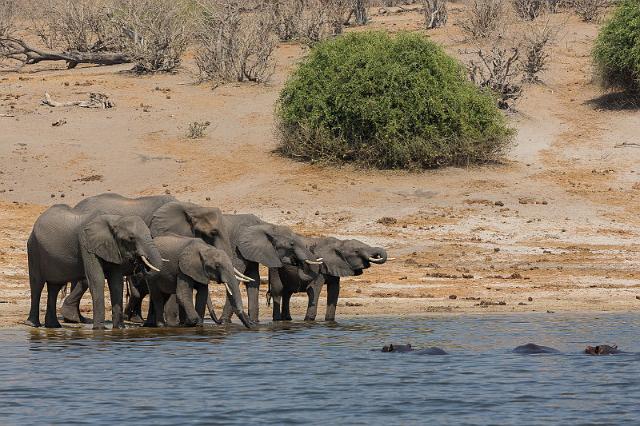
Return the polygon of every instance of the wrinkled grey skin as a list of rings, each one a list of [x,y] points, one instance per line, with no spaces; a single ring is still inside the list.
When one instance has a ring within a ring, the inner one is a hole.
[[[155,211],[163,205],[176,200],[173,196],[166,195],[158,196],[147,196],[136,198],[130,198],[112,193],[105,193],[98,195],[86,198],[74,206],[74,210],[84,213],[88,213],[102,212],[106,214],[110,214],[126,216],[137,216],[141,218],[148,227],[150,225],[152,216]],[[83,281],[72,283],[71,292],[65,299],[61,311],[63,317],[66,322],[76,323],[79,322],[87,322],[85,318],[80,314],[79,307],[81,299],[88,287],[87,282]],[[125,315],[130,318],[125,309]]]
[[[104,283],[107,278],[111,296],[113,328],[124,328],[122,305],[122,290],[123,276],[131,273],[136,265],[142,265],[142,255],[156,268],[162,268],[161,256],[153,241],[149,230],[145,223],[137,216],[122,216],[93,213],[87,214],[77,211],[66,205],[55,205],[47,209],[37,220],[27,243],[31,294],[31,307],[27,324],[37,327],[41,325],[39,317],[39,304],[42,291],[46,282],[48,289],[48,296],[45,326],[52,328],[60,327],[56,314],[56,300],[59,290],[68,282],[86,279],[92,295],[94,316],[93,321],[93,329],[105,329]]]
[[[217,249],[198,238],[192,238],[176,236],[161,236],[153,239],[165,261],[162,270],[147,276],[147,282],[151,299],[150,309],[145,326],[165,327],[165,305],[172,294],[176,294],[177,302],[184,312],[184,324],[188,326],[202,325],[207,301],[209,297],[208,286],[209,281],[214,281],[221,284],[226,283],[232,294],[227,293],[231,300],[235,312],[246,327],[250,327],[249,319],[243,310],[242,300],[238,281],[235,276],[231,261],[224,251]],[[193,301],[193,290],[197,291],[195,308]]]
[[[528,355],[533,354],[549,354],[560,353],[559,351],[553,348],[539,345],[533,343],[529,343],[524,345],[519,346],[513,349],[513,353]]]
[[[379,264],[385,263],[387,259],[387,253],[383,248],[370,246],[357,240],[342,240],[331,237],[315,239],[306,238],[305,242],[314,255],[324,260],[318,273],[308,279],[302,278],[295,267],[287,266],[269,269],[269,277],[270,293],[273,299],[273,321],[291,320],[290,309],[290,299],[293,293],[306,291],[309,299],[305,320],[310,321],[315,320],[320,292],[323,284],[327,284],[327,308],[325,316],[325,321],[334,321],[336,308],[339,296],[340,284],[340,277],[361,275],[363,270],[369,268],[372,263]]]
[[[232,215],[226,214],[224,216],[230,235],[230,240],[232,252],[232,262],[238,270],[255,281],[246,283],[251,321],[258,322],[259,312],[259,289],[260,283],[259,264],[263,264],[269,268],[280,268],[286,265],[294,267],[297,276],[303,279],[311,280],[314,274],[310,265],[306,264],[306,260],[315,260],[316,256],[310,251],[302,237],[296,234],[288,227],[268,223],[251,214]],[[223,321],[229,322],[232,312],[232,307],[228,298],[222,314]]]
[[[152,215],[149,226],[153,237],[168,235],[175,235],[199,238],[208,244],[229,254],[232,252],[229,240],[229,232],[221,210],[214,207],[203,207],[193,203],[176,201],[167,203],[156,210]],[[139,281],[134,281],[132,292],[126,311],[133,320],[141,317],[141,304],[143,299],[148,293],[147,286]],[[166,304],[167,308],[166,314],[172,317],[178,315],[174,300]]]

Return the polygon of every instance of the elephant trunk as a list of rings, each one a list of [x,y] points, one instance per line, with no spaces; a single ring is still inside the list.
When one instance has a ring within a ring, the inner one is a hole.
[[[224,271],[221,275],[222,282],[224,282],[234,310],[236,314],[247,328],[251,328],[252,323],[247,315],[244,311],[242,298],[239,283],[232,271]]]
[[[160,252],[151,238],[149,238],[137,244],[137,254],[140,259],[145,264],[148,269],[153,270],[160,270],[163,264],[162,257]]]
[[[385,249],[380,247],[375,247],[369,251],[367,260],[372,263],[377,264],[382,264],[386,262],[388,258],[387,253]]]

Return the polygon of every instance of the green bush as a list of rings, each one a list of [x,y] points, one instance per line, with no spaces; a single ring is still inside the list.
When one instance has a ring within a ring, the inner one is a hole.
[[[640,91],[640,0],[626,0],[617,7],[611,19],[604,25],[600,31],[595,44],[594,55],[595,63],[603,86],[610,88],[617,88],[635,92]]]
[[[513,133],[498,109],[493,95],[479,89],[469,81],[464,67],[424,36],[414,33],[400,33],[393,37],[381,32],[357,32],[317,44],[287,82],[280,96],[277,107],[278,129],[281,139],[279,150],[284,155],[302,160],[335,163],[354,163],[364,167],[417,169],[459,164],[480,163],[498,159],[510,143]]]

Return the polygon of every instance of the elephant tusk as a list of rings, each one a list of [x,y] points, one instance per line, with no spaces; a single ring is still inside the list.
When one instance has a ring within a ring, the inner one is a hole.
[[[157,272],[160,272],[160,269],[159,269],[154,266],[147,260],[145,256],[141,256],[141,259],[146,266],[150,269]]]
[[[235,278],[242,282],[254,282],[255,280],[248,277],[241,277],[237,275],[236,274]]]
[[[161,261],[167,263],[165,262],[170,262],[170,260],[168,259],[162,258]]]
[[[395,257],[391,257],[386,259],[388,260],[386,261],[392,261],[397,259]]]
[[[235,268],[233,268],[236,275],[238,277],[242,278],[242,281],[251,282],[256,281],[242,273],[234,267]]]
[[[314,265],[321,265],[323,264],[322,260],[316,261],[314,261],[306,259],[305,261],[307,264]],[[322,259],[321,257],[320,259]]]
[[[233,294],[229,286],[226,282],[224,282],[225,287],[226,287],[227,291],[231,297],[232,295],[233,297]]]

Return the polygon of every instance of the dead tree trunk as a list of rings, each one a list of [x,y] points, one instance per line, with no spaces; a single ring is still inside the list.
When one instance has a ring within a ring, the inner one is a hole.
[[[367,11],[368,0],[355,0],[354,9],[355,21],[356,25],[366,25],[368,20]]]
[[[68,68],[75,68],[78,64],[87,63],[101,65],[113,65],[133,62],[125,53],[113,52],[79,52],[75,51],[59,52],[54,52],[37,49],[30,46],[22,40],[13,38],[0,38],[0,58],[5,58],[15,60],[22,63],[20,66],[35,64],[45,61],[66,61]]]

